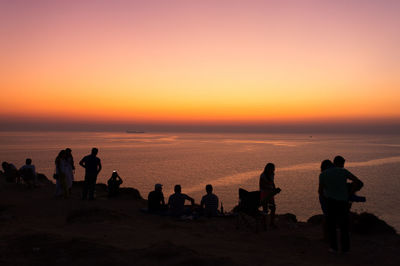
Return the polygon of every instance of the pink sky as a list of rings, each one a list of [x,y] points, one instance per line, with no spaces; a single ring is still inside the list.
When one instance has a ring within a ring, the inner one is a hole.
[[[398,102],[400,98],[400,1],[353,1],[342,1],[0,1],[0,28],[2,39],[0,43],[0,86],[2,93],[0,100],[0,119],[29,119],[107,122],[196,122],[263,123],[267,121],[279,122],[387,119],[398,120],[400,113]]]

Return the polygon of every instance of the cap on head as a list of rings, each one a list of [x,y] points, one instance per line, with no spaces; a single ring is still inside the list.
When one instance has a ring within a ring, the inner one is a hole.
[[[157,183],[156,185],[155,183],[155,190],[161,190],[162,188],[162,184]]]

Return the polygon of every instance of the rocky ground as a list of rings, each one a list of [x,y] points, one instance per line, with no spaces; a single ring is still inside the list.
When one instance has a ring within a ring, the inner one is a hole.
[[[295,216],[290,214],[278,216],[278,229],[255,232],[254,222],[250,219],[250,227],[241,224],[237,229],[236,216],[183,221],[143,213],[139,210],[147,205],[136,189],[125,189],[118,199],[107,199],[104,185],[97,186],[97,201],[81,201],[80,196],[80,183],[75,183],[72,196],[68,199],[53,198],[54,185],[44,180],[39,188],[29,189],[22,185],[5,183],[1,178],[0,185],[0,265],[323,265],[400,265],[400,238],[391,227],[371,214],[353,215],[352,221],[351,250],[350,254],[332,254],[328,252],[328,244],[322,240],[320,217],[313,217],[307,222],[297,222]]]

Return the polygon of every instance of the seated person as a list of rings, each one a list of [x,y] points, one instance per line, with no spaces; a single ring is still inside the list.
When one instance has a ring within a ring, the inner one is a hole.
[[[33,166],[32,164],[32,160],[29,158],[26,159],[26,164],[19,169],[19,172],[23,181],[30,187],[32,186],[36,186],[37,182],[36,177],[37,179],[37,177],[34,164]]]
[[[158,212],[165,211],[167,208],[166,204],[165,206],[164,196],[162,190],[162,185],[160,184],[155,184],[155,189],[148,194],[148,211],[151,212]]]
[[[218,208],[219,202],[218,197],[214,194],[212,193],[213,189],[212,185],[211,184],[207,184],[209,185],[206,185],[206,190],[207,194],[202,197],[201,203],[201,207],[205,216],[210,217],[217,216],[218,214]]]
[[[168,202],[168,204],[171,216],[178,217],[179,217],[185,214],[186,215],[191,214],[191,211],[184,208],[185,199],[191,201],[191,204],[194,205],[194,199],[185,194],[181,193],[181,186],[179,185],[175,185],[174,190],[175,193],[170,196]]]
[[[108,196],[111,197],[117,196],[119,194],[119,190],[120,186],[123,182],[122,180],[116,171],[113,171],[112,175],[108,181]]]
[[[11,163],[3,162],[2,165],[3,171],[4,169],[4,174],[6,182],[15,183],[15,182],[19,183],[19,176],[17,168],[12,164]]]

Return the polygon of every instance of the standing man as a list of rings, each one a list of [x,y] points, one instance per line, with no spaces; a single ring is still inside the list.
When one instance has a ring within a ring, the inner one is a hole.
[[[347,184],[347,178],[357,184],[362,182],[350,172],[342,167],[344,164],[344,158],[337,155],[334,161],[335,167],[327,169],[320,174],[319,179],[319,192],[324,194],[327,200],[327,222],[330,245],[330,252],[338,252],[338,247],[336,231],[337,225],[340,229],[341,238],[341,251],[345,253],[349,252],[350,247],[349,234],[349,192]]]
[[[96,156],[98,152],[98,148],[92,148],[92,150],[91,154],[84,157],[79,163],[81,166],[85,168],[85,178],[83,187],[82,200],[86,200],[88,196],[89,201],[90,200],[94,200],[94,196],[95,186],[97,178],[98,173],[100,172],[102,168],[100,159]]]

